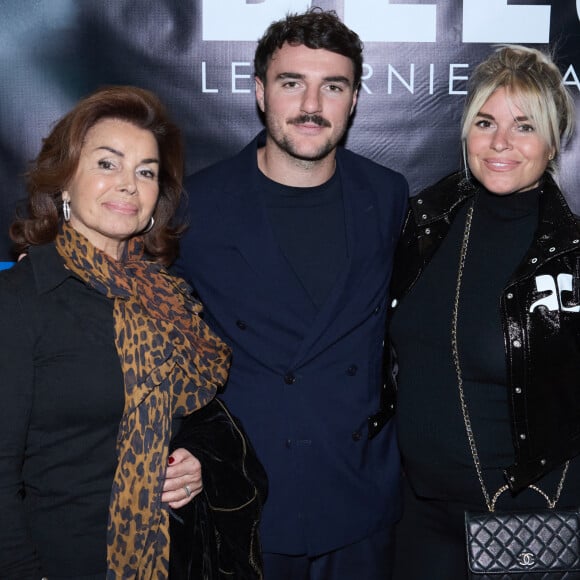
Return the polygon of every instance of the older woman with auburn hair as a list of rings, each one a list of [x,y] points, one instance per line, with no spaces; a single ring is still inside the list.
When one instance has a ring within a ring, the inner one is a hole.
[[[464,513],[498,510],[539,510],[551,503],[561,507],[580,506],[580,230],[578,217],[572,214],[558,186],[556,165],[563,143],[571,136],[575,117],[573,102],[552,59],[536,49],[511,44],[499,48],[475,69],[470,80],[461,133],[466,168],[433,185],[413,198],[398,250],[391,290],[392,369],[396,369],[398,434],[404,465],[406,492],[403,517],[397,532],[397,580],[458,580],[468,575]]]
[[[0,391],[3,403],[0,407],[0,577],[21,580],[67,578],[85,580],[108,578],[166,578],[169,574],[171,513],[189,503],[202,489],[200,463],[188,449],[171,447],[171,439],[197,410],[208,408],[227,377],[230,350],[200,319],[201,305],[190,297],[190,287],[164,269],[175,257],[180,229],[174,218],[180,201],[183,158],[181,135],[156,96],[147,90],[123,86],[102,88],[78,103],[52,130],[28,174],[28,214],[12,223],[11,236],[24,259],[0,275]]]

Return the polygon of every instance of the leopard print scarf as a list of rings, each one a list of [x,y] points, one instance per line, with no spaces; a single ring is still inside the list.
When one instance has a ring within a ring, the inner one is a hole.
[[[55,243],[67,267],[92,288],[114,300],[115,342],[124,377],[125,403],[117,440],[118,464],[111,492],[107,538],[107,579],[166,579],[168,575],[169,549],[169,512],[160,502],[168,456],[172,418],[187,415],[209,403],[218,388],[225,383],[230,359],[230,350],[199,317],[202,307],[189,296],[189,288],[183,280],[172,276],[160,265],[144,260],[142,239],[134,238],[127,243],[126,260],[118,262],[95,248],[66,222]]]

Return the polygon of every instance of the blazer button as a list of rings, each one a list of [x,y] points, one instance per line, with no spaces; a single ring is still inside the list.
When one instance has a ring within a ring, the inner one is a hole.
[[[289,373],[284,376],[284,382],[289,385],[291,385],[295,383],[296,379],[295,375],[291,373]]]
[[[237,322],[236,320],[236,324],[239,329],[244,330],[247,328],[247,324],[243,321],[242,320],[238,320]]]
[[[356,431],[352,433],[352,438],[354,442],[359,441],[362,437],[362,435],[360,431]]]
[[[358,370],[358,366],[356,365],[350,365],[346,371],[346,374],[350,376],[354,376],[356,375]]]

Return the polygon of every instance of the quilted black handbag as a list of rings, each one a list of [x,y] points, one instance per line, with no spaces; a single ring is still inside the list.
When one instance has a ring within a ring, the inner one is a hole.
[[[580,514],[578,509],[556,511],[555,507],[562,491],[569,464],[565,464],[561,478],[553,499],[535,485],[527,486],[545,497],[549,509],[517,512],[495,511],[496,500],[509,486],[503,485],[491,499],[484,481],[482,470],[464,392],[457,341],[457,327],[461,281],[467,252],[474,205],[468,210],[460,256],[452,320],[452,355],[458,381],[459,398],[467,436],[475,468],[487,508],[487,513],[465,512],[465,524],[468,570],[468,578],[475,580],[580,580]]]
[[[563,510],[547,509],[530,512],[502,512],[478,513],[466,512],[465,517],[469,578],[481,580],[521,579],[564,580],[580,579],[580,510]]]

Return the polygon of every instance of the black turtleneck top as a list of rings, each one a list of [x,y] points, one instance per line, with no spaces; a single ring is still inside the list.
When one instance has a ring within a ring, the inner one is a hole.
[[[481,503],[482,496],[468,444],[459,399],[457,376],[452,362],[451,325],[460,252],[469,201],[459,211],[445,239],[415,285],[401,302],[393,319],[391,330],[399,361],[397,422],[401,448],[407,473],[417,493],[421,496]],[[477,194],[461,290],[458,329],[459,356],[465,393],[481,461],[484,467],[487,487],[495,491],[503,482],[502,470],[513,462],[514,455],[509,413],[504,342],[500,313],[500,294],[529,247],[538,222],[539,189],[507,195],[497,195],[481,190]]]
[[[292,187],[283,185],[273,181],[261,174],[262,197],[274,235],[282,251],[297,277],[317,308],[321,308],[331,291],[338,276],[347,260],[347,244],[341,183],[337,172],[327,182],[315,187]]]

